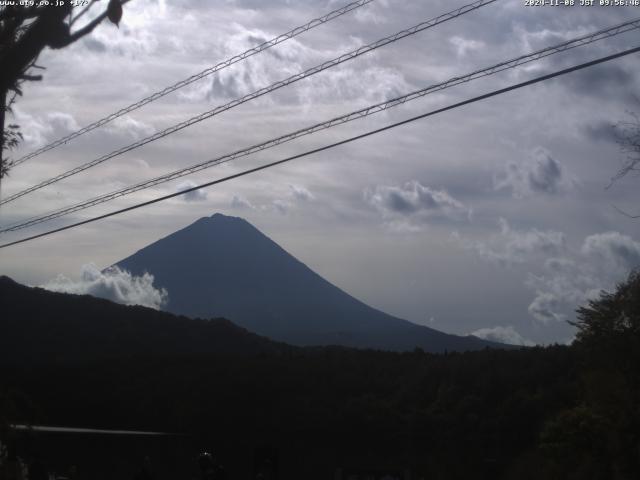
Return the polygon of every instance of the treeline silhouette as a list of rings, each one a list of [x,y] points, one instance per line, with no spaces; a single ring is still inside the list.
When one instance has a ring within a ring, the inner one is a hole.
[[[640,349],[640,281],[636,275],[618,289],[623,294],[606,296],[580,311],[576,345],[435,355],[419,351],[398,353],[330,347],[294,348],[258,337],[223,321],[194,321],[136,307],[124,307],[88,297],[67,296],[23,287],[4,279],[0,291],[2,305],[10,314],[0,322],[0,392],[4,391],[5,422],[104,428],[123,428],[187,433],[193,443],[205,444],[226,455],[229,478],[242,478],[254,446],[272,445],[280,454],[280,478],[333,478],[336,467],[411,469],[415,478],[568,479],[633,479],[640,473],[639,353]],[[73,315],[66,307],[76,305]]]

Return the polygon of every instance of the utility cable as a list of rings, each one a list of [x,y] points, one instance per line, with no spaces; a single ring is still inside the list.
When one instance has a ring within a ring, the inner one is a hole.
[[[35,191],[77,174],[111,159],[210,118],[214,116],[306,78],[387,45],[473,11],[497,1],[498,0],[478,0],[470,4],[463,6],[452,11],[361,47],[350,52],[282,80],[237,99],[163,130],[127,146],[121,148],[14,194],[0,200],[0,205],[6,204]]]
[[[640,46],[627,50],[545,75],[523,82],[500,89],[460,102],[398,122],[337,142],[247,170],[177,192],[88,219],[15,241],[0,245],[0,249],[23,243],[74,228],[157,203],[204,188],[212,186],[295,160],[359,140],[389,130],[432,116],[470,104],[474,103],[518,89],[548,80],[635,53],[640,52]]]
[[[29,218],[20,222],[0,229],[0,233],[20,230],[35,225],[104,203],[126,195],[170,181],[209,168],[277,146],[295,139],[378,113],[445,89],[491,75],[562,52],[621,34],[640,27],[640,18],[558,44],[487,67],[462,76],[454,77],[444,82],[426,87],[408,94],[373,105],[281,136],[213,159],[141,182],[46,214]]]
[[[350,3],[323,16],[312,20],[287,32],[262,43],[228,59],[150,95],[138,101],[61,138],[11,162],[10,167],[19,165],[43,153],[53,149],[97,128],[101,127],[122,116],[140,108],[171,93],[255,55],[317,27],[370,3],[375,0],[359,0]]]

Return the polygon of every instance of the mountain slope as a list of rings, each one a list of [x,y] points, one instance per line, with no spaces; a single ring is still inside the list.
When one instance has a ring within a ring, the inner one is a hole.
[[[0,321],[0,361],[5,364],[64,363],[72,362],[79,364],[89,361],[120,357],[152,355],[172,356],[206,354],[243,354],[274,353],[291,348],[251,333],[223,319],[208,320],[190,319],[140,306],[124,306],[86,295],[75,295],[50,292],[42,289],[23,286],[6,277],[0,277],[0,303],[2,310]]]
[[[418,346],[433,353],[448,350],[470,350],[498,345],[475,338],[450,335],[391,316],[366,305],[325,280],[296,259],[243,219],[217,214],[204,218],[144,248],[115,265],[136,275],[151,273],[155,278],[155,285],[169,291],[168,311],[192,317],[222,316],[258,334],[296,345],[338,345],[395,350],[410,350]]]

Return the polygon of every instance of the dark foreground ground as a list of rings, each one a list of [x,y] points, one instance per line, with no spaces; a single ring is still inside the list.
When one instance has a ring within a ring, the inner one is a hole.
[[[57,434],[18,434],[18,449],[25,458],[39,455],[52,471],[65,473],[76,464],[79,478],[98,480],[132,478],[148,455],[156,479],[197,478],[197,454],[204,450],[215,452],[231,479],[253,479],[259,450],[270,449],[278,462],[278,479],[335,479],[336,468],[413,472],[413,478],[445,479],[468,478],[634,478],[606,476],[617,459],[609,451],[612,434],[624,438],[616,419],[601,416],[598,395],[604,394],[607,402],[622,400],[608,396],[613,386],[609,380],[594,382],[585,377],[577,349],[561,346],[513,351],[488,351],[433,356],[419,351],[404,354],[327,348],[251,356],[135,357],[81,365],[16,366],[0,369],[4,394],[16,423],[183,433],[187,435],[151,437]],[[588,462],[591,475],[569,476],[567,470],[581,466]]]
[[[345,458],[338,457],[330,446],[308,449],[293,442],[281,443],[277,446],[251,444],[250,440],[232,445],[219,444],[214,438],[175,436],[149,437],[60,433],[21,434],[17,442],[18,451],[26,455],[30,452],[38,452],[38,461],[58,477],[101,480],[147,478],[138,477],[146,462],[150,465],[151,479],[201,479],[202,475],[198,460],[201,453],[206,449],[214,454],[216,462],[224,472],[224,476],[219,475],[214,479],[297,478],[314,478],[362,480],[404,480],[424,478],[402,466],[406,460],[402,458],[381,460],[369,454],[357,455],[357,448],[347,456],[354,465],[338,463]],[[211,444],[218,444],[214,451]]]
[[[79,479],[133,479],[147,456],[156,479],[197,478],[197,454],[204,450],[215,452],[230,479],[256,479],[256,465],[267,460],[277,464],[278,480],[335,479],[337,468],[412,473],[412,479],[633,480],[640,478],[640,275],[635,275],[625,284],[579,311],[578,336],[573,345],[513,350],[487,350],[463,353],[431,354],[418,350],[400,353],[330,347],[296,348],[269,342],[220,320],[207,324],[208,337],[198,335],[189,340],[195,330],[181,330],[181,341],[200,346],[194,354],[177,347],[164,329],[144,336],[130,334],[138,325],[134,317],[117,323],[117,329],[102,328],[91,344],[75,341],[78,330],[95,328],[90,319],[65,332],[58,322],[48,324],[46,308],[38,318],[40,329],[0,341],[0,439],[17,454],[31,461],[37,457],[51,469],[64,474],[76,464]],[[181,433],[164,437],[141,437],[11,433],[11,424],[23,424]],[[22,320],[0,318],[0,326],[9,331]],[[38,348],[29,339],[38,337]],[[65,345],[64,351],[51,345]]]

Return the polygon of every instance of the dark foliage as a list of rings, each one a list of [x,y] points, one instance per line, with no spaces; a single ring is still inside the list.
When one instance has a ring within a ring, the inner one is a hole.
[[[592,354],[604,361],[611,367],[617,367],[625,370],[636,369],[639,364],[640,354],[635,348],[640,342],[640,271],[632,272],[626,282],[621,283],[614,293],[603,292],[597,300],[590,301],[588,306],[579,308],[577,321],[573,323],[578,329],[577,340],[581,347],[588,350]]]
[[[22,1],[8,2],[0,6],[0,180],[6,175],[12,164],[4,158],[3,152],[16,147],[22,136],[17,125],[5,125],[5,116],[18,96],[23,94],[23,82],[28,81],[42,81],[42,75],[35,75],[31,72],[35,69],[43,69],[35,63],[44,48],[60,49],[68,46],[89,34],[106,18],[117,26],[122,16],[122,5],[130,0],[110,0],[106,8],[91,20],[78,27],[76,22],[83,21],[85,16],[98,4],[98,0],[88,0],[84,2],[72,2],[67,0],[59,2]]]
[[[545,433],[547,446],[560,459],[565,478],[592,478],[635,479],[640,475],[640,272],[636,271],[612,293],[602,292],[600,298],[589,302],[588,306],[579,308],[575,326],[579,329],[574,347],[579,363],[583,392],[580,402],[572,409],[564,412],[550,423]],[[576,472],[570,467],[571,463],[583,466]]]
[[[606,304],[616,312],[632,312],[609,305],[612,299],[636,305],[625,293],[625,287],[580,311],[582,329],[577,345],[513,350],[489,350],[439,355],[419,351],[396,353],[335,347],[293,348],[253,335],[224,321],[194,321],[140,308],[117,306],[119,318],[113,318],[110,302],[84,297],[65,296],[25,288],[4,279],[0,286],[2,306],[21,305],[16,309],[29,313],[10,322],[3,316],[0,340],[22,323],[32,325],[36,316],[41,323],[11,338],[16,343],[10,355],[1,355],[0,376],[4,389],[20,390],[38,405],[40,419],[48,424],[105,428],[125,428],[189,433],[192,444],[210,445],[221,455],[232,478],[250,478],[251,454],[263,444],[277,448],[280,478],[331,478],[337,465],[371,469],[410,468],[418,478],[565,479],[637,479],[637,390],[636,370],[619,361],[598,360],[594,353],[609,358],[587,325]],[[74,318],[52,320],[64,298],[78,306]],[[13,422],[29,422],[29,409],[13,409]],[[180,447],[170,447],[176,454],[165,456],[164,472],[176,472],[168,464],[179,458]],[[118,448],[111,444],[109,456],[117,456]],[[47,349],[40,337],[46,338],[52,343]],[[92,478],[109,478],[96,473]]]
[[[151,355],[164,355],[168,356],[209,353],[242,355],[264,353],[276,353],[291,348],[251,333],[224,319],[202,320],[185,318],[143,307],[118,305],[109,301],[89,296],[66,295],[22,286],[5,277],[0,277],[0,302],[3,318],[0,324],[0,361],[8,365],[61,364],[81,364],[86,362]]]

